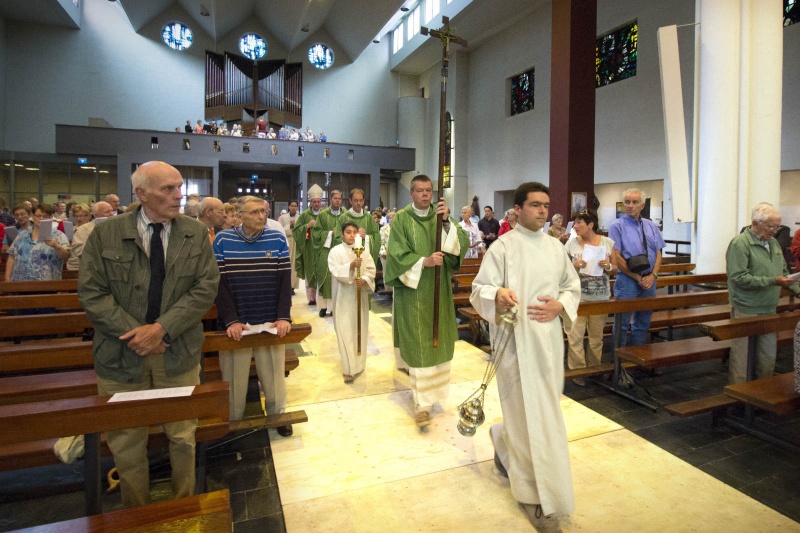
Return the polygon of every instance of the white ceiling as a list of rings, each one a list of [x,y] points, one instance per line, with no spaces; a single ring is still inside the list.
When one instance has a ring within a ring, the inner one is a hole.
[[[162,13],[178,6],[187,12],[194,22],[216,41],[222,38],[252,16],[267,28],[286,50],[292,51],[316,31],[324,30],[342,47],[347,55],[354,60],[369,46],[379,46],[372,43],[376,36],[399,19],[398,9],[415,5],[418,0],[117,0],[123,8],[135,31],[139,31]],[[549,0],[474,0],[450,21],[457,34],[467,40],[472,50],[492,35],[507,28],[524,16],[545,4]],[[71,4],[72,0],[0,0],[0,14],[9,21],[22,20],[69,27],[75,27],[62,4]],[[431,39],[397,66],[396,70],[411,74],[420,74],[441,60],[441,50],[437,39]],[[389,45],[386,38],[381,46]]]

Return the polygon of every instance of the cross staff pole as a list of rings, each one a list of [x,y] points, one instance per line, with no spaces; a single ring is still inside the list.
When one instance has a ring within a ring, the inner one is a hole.
[[[466,47],[467,41],[453,34],[453,30],[449,23],[449,18],[442,16],[443,26],[438,30],[430,30],[425,27],[421,27],[420,32],[424,35],[440,39],[443,48],[441,78],[440,113],[439,144],[438,179],[440,194],[442,194],[441,189],[449,187],[449,183],[445,185],[444,180],[444,173],[446,158],[446,133],[447,129],[446,118],[446,92],[448,73],[450,42]],[[438,347],[441,266],[437,265],[434,271],[433,336],[433,348]],[[437,219],[435,250],[441,252],[441,236],[444,219],[444,215],[439,215]]]

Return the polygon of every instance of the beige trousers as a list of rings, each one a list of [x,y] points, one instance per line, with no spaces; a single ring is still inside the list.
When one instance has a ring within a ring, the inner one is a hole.
[[[564,326],[568,341],[568,368],[573,369],[597,366],[601,363],[603,343],[603,331],[606,321],[606,315],[593,315],[589,316],[578,316],[574,322],[570,321],[569,317],[564,316]],[[588,354],[584,350],[584,336],[588,326]]]
[[[757,343],[756,370],[756,378],[770,377],[774,374],[777,346],[777,339],[775,333],[758,336]],[[732,340],[729,361],[729,384],[747,382],[748,337],[743,337]],[[758,316],[745,313],[731,308],[731,318],[738,318]]]
[[[149,465],[147,454],[148,426],[107,432],[107,444],[112,453],[120,479],[122,501],[125,508],[150,504]],[[195,483],[195,430],[197,426],[197,419],[162,424],[163,429],[169,440],[169,453],[172,470],[172,495],[176,498],[194,495]],[[196,385],[200,383],[199,377],[200,365],[187,372],[173,377],[165,376],[163,355],[146,356],[144,362],[144,380],[140,383],[121,383],[98,377],[98,394],[103,395],[110,395],[114,393]]]
[[[265,405],[267,414],[276,414],[285,412],[287,395],[285,377],[285,345],[278,345],[220,351],[219,357],[222,380],[229,382],[230,406],[230,420],[241,420],[244,413],[250,373],[250,361],[255,358],[257,374],[265,397]]]

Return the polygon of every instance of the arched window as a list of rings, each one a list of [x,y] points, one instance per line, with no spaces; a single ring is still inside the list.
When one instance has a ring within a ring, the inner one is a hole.
[[[192,45],[193,39],[193,33],[190,28],[179,22],[174,21],[165,25],[162,30],[162,39],[170,48],[181,51],[188,49]]]
[[[308,53],[308,57],[311,64],[320,69],[326,69],[332,66],[334,62],[334,53],[332,49],[325,44],[317,43],[310,47]]]
[[[239,41],[239,48],[243,55],[251,59],[255,60],[263,58],[267,52],[267,42],[260,36],[253,33],[247,33],[242,36]]]

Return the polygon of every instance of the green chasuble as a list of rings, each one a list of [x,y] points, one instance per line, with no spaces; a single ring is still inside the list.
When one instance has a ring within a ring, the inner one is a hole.
[[[431,207],[427,216],[417,216],[411,204],[396,213],[391,224],[392,228],[389,243],[384,280],[385,284],[394,287],[394,299],[393,324],[394,346],[399,348],[401,357],[411,367],[417,368],[434,366],[452,360],[455,342],[458,337],[452,291],[451,274],[458,269],[469,247],[469,237],[454,219],[450,218],[450,232],[456,231],[460,247],[460,256],[445,253],[441,271],[440,286],[438,348],[433,348],[433,315],[434,267],[424,268],[416,290],[407,286],[399,279],[421,259],[430,256],[435,250],[435,239],[436,221],[435,209]]]
[[[350,221],[354,222],[360,229],[365,229],[366,233],[369,237],[370,245],[369,251],[377,267],[381,265],[380,258],[380,229],[371,214],[363,210],[360,217],[355,215],[352,210],[348,210],[340,222]]]
[[[342,242],[341,228],[341,224],[344,220],[345,209],[340,207],[340,214],[336,215],[332,213],[330,207],[321,211],[317,220],[316,224],[312,229],[311,233],[316,261],[316,277],[319,294],[322,298],[328,299],[332,299],[332,286],[330,273],[328,269],[328,257],[330,249]],[[330,231],[332,231],[332,239],[329,247],[324,247]]]
[[[301,213],[298,217],[292,231],[296,245],[295,270],[298,277],[305,280],[308,288],[316,288],[316,263],[312,240],[309,235],[308,223],[312,220],[317,220],[319,215],[314,215],[312,209],[309,208]]]

